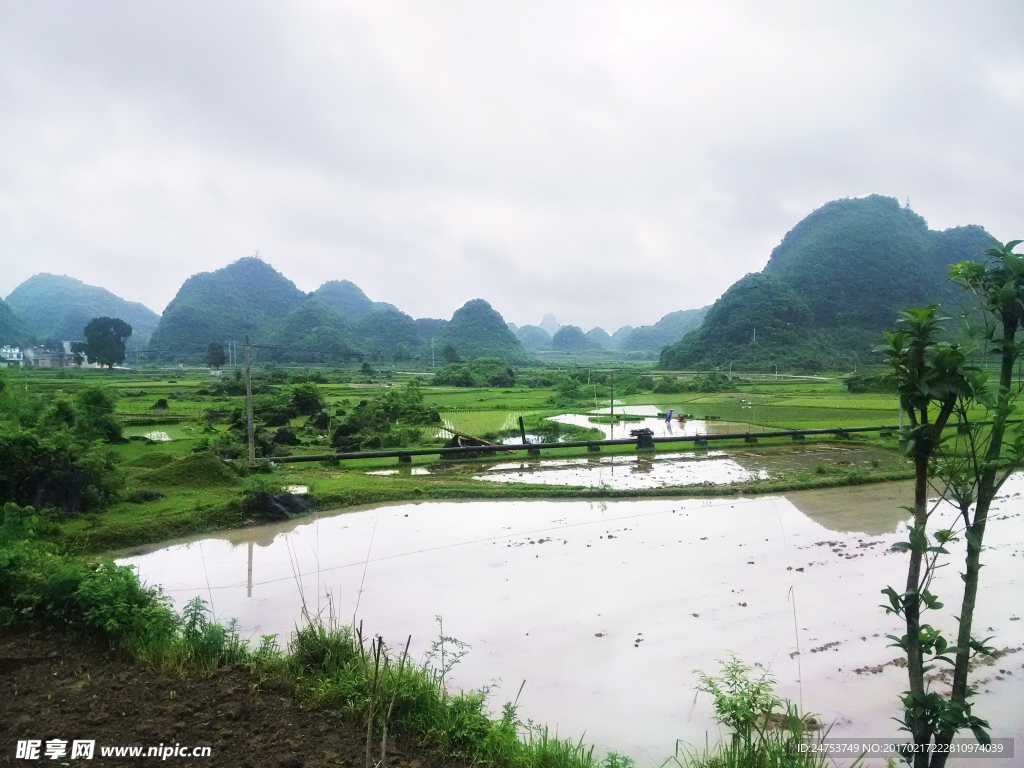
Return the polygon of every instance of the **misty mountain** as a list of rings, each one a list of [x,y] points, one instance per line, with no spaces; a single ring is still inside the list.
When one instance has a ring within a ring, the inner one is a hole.
[[[530,325],[524,325],[519,328],[516,334],[518,338],[526,349],[532,352],[548,351],[552,349],[552,338],[544,329],[538,326]]]
[[[164,312],[150,340],[154,360],[202,360],[210,341],[235,340],[240,344],[247,333],[253,343],[266,342],[283,319],[306,300],[306,295],[289,280],[257,257],[245,257],[219,270],[197,274],[187,279]]]
[[[553,337],[560,327],[559,323],[552,313],[546,313],[538,325],[541,328],[553,338]]]
[[[145,344],[159,323],[160,316],[140,303],[128,301],[101,287],[89,285],[79,280],[66,276],[41,273],[30,277],[13,290],[6,300],[12,309],[22,318],[29,330],[40,339],[73,340],[84,340],[83,329],[95,317],[117,317],[132,325],[133,332],[130,341],[135,344]]]
[[[374,360],[381,354],[388,359],[408,360],[418,356],[421,343],[417,322],[410,316],[389,305],[376,309],[367,315],[356,325],[356,337],[360,345],[370,353]]]
[[[602,350],[601,346],[595,341],[587,336],[578,326],[566,325],[559,328],[552,339],[552,348],[557,351],[575,353]]]
[[[598,326],[587,332],[587,338],[591,340],[603,349],[608,350],[613,348],[612,338],[604,329]]]
[[[881,330],[895,328],[899,309],[941,303],[944,315],[952,317],[971,302],[967,294],[945,277],[948,264],[977,257],[993,242],[987,232],[979,226],[958,227],[940,232],[929,229],[924,219],[892,198],[874,195],[863,198],[836,200],[821,207],[800,221],[773,251],[763,272],[744,277],[730,288],[710,309],[702,325],[662,352],[661,365],[668,368],[711,367],[729,364],[749,368],[766,368],[775,365],[808,369],[848,365],[853,358],[873,359],[873,347],[882,342]]]
[[[449,345],[455,348],[460,359],[467,360],[483,357],[501,358],[508,363],[523,363],[531,361],[532,357],[516,336],[510,331],[501,315],[482,299],[470,300],[454,313],[451,319],[435,340],[436,348],[440,350]]]
[[[624,352],[635,352],[639,351],[660,352],[662,348],[679,340],[687,333],[700,326],[711,305],[700,308],[676,311],[666,315],[653,325],[634,328],[619,341],[617,349]]]
[[[267,345],[273,348],[260,351],[260,358],[280,362],[315,364],[331,363],[347,360],[350,353],[360,351],[354,339],[354,328],[351,322],[312,293],[305,301],[285,316],[267,338]]]
[[[379,361],[406,360],[429,355],[431,338],[438,358],[447,343],[455,347],[460,358],[500,357],[511,363],[530,361],[530,355],[502,319],[484,300],[472,300],[455,312],[450,321],[428,318],[414,319],[388,303],[372,301],[350,281],[329,281],[307,296],[277,270],[256,257],[246,257],[216,271],[195,275],[186,280],[164,313],[150,341],[151,359],[202,362],[210,341],[242,340],[247,333],[258,350],[259,359],[294,363],[329,364],[364,358]]]
[[[0,299],[0,346],[7,346],[23,347],[30,342],[31,333],[24,321],[11,308],[6,302]]]
[[[618,349],[624,339],[634,330],[634,326],[625,325],[616,330],[611,336],[611,341],[612,349]]]
[[[376,309],[390,308],[395,309],[392,305],[381,302],[375,302],[368,298],[360,288],[348,280],[333,280],[325,283],[312,293],[334,310],[353,322],[359,322]]]

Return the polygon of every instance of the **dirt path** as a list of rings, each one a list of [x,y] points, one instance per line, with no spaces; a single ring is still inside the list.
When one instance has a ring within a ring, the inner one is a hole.
[[[166,677],[157,675],[97,645],[53,632],[8,633],[0,637],[0,765],[139,766],[170,765],[243,768],[317,768],[321,766],[363,766],[365,755],[365,732],[329,713],[317,710],[296,700],[289,685],[265,683],[260,687],[244,665],[225,667],[211,676]],[[142,753],[159,746],[209,749],[209,756],[113,757],[101,755],[102,747],[142,747]],[[26,760],[16,758],[18,740],[41,740],[40,759]],[[420,764],[409,752],[399,749],[389,753],[389,764],[401,768],[419,768]],[[94,759],[71,759],[73,740],[95,740]],[[67,754],[57,759],[46,759],[47,740],[66,740]]]

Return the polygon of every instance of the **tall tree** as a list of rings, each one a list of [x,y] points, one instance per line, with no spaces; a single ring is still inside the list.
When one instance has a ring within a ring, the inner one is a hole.
[[[208,348],[206,360],[208,366],[217,369],[224,365],[227,360],[223,344],[216,341],[212,341]]]
[[[985,528],[991,503],[1009,475],[1024,464],[1024,430],[1009,431],[1009,419],[1016,409],[1023,387],[1013,381],[1013,368],[1023,359],[1024,347],[1016,338],[1024,319],[1024,258],[1012,252],[1019,240],[987,250],[985,263],[963,262],[950,268],[950,277],[976,294],[982,323],[968,329],[983,342],[982,363],[988,362],[990,349],[998,359],[999,380],[993,383],[981,367],[968,364],[965,348],[936,342],[939,326],[935,306],[901,313],[908,330],[887,335],[886,353],[902,406],[911,421],[901,434],[901,448],[914,462],[916,476],[914,514],[909,540],[896,546],[910,553],[906,590],[899,594],[891,586],[883,591],[890,601],[886,612],[898,614],[905,622],[906,635],[891,638],[907,655],[910,690],[903,694],[904,727],[913,737],[916,749],[905,757],[917,768],[943,768],[948,753],[941,751],[961,729],[970,728],[980,741],[988,742],[988,723],[973,713],[968,675],[973,657],[993,654],[986,641],[972,636]],[[952,645],[939,630],[921,620],[926,612],[944,607],[929,587],[948,545],[958,541],[961,534],[967,540],[958,636]],[[948,696],[926,687],[925,674],[939,662],[952,665],[952,685]],[[959,514],[949,527],[930,533],[927,524],[942,507],[941,501],[951,503]],[[941,493],[940,504],[927,505],[928,481]],[[942,429],[952,420],[957,423],[956,433],[944,437]],[[987,419],[969,421],[979,409],[986,413]]]
[[[132,334],[132,326],[118,318],[99,317],[91,320],[86,326],[84,330],[86,341],[80,350],[93,362],[97,362],[110,368],[117,364],[124,362],[125,356],[126,341]]]

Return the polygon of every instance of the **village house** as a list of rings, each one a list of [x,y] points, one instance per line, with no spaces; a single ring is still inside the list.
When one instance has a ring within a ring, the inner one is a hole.
[[[8,346],[4,345],[0,350],[0,367],[22,366],[23,362],[23,354],[20,348]]]
[[[63,368],[80,367],[81,358],[72,351],[70,341],[63,341],[61,349],[51,349],[43,347],[32,347],[24,351],[24,359],[22,364],[27,367],[42,368]]]

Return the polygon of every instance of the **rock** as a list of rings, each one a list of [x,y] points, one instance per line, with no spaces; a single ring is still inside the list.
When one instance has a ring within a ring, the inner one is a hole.
[[[336,429],[331,437],[331,443],[339,454],[353,454],[359,450],[359,444],[350,433],[341,433],[341,429],[348,429],[347,425],[343,424]]]
[[[282,427],[275,431],[273,438],[273,443],[281,445],[300,445],[301,441],[293,431],[285,427]]]
[[[330,424],[330,415],[323,411],[321,411],[307,418],[307,424],[312,427],[318,430],[327,430]]]
[[[343,441],[346,440],[353,442],[352,438],[357,430],[352,426],[344,423],[336,427],[331,437],[331,444],[337,446]]]
[[[243,508],[247,513],[259,515],[267,519],[277,521],[290,519],[294,515],[303,515],[315,510],[315,498],[309,494],[295,494],[289,493],[275,494],[265,491],[257,491],[246,499],[243,503]]]

